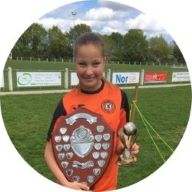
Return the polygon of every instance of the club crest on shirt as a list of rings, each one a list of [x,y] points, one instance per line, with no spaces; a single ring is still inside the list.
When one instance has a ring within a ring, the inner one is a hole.
[[[106,100],[102,102],[101,107],[104,112],[109,113],[113,113],[114,112],[116,107],[115,106],[114,102],[110,100]]]

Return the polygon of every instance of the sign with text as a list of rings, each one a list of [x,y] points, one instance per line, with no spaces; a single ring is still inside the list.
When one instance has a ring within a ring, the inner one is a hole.
[[[172,82],[181,82],[190,81],[190,77],[189,72],[173,72],[172,75]]]
[[[144,75],[144,83],[165,83],[167,81],[168,77],[168,76],[167,72],[145,72]]]
[[[61,72],[18,72],[16,73],[17,79],[17,87],[27,87],[50,86],[61,86]]]
[[[115,84],[134,84],[139,83],[139,79],[140,73],[138,72],[116,72],[112,74],[112,83]]]
[[[76,72],[71,72],[70,80],[71,86],[73,86],[78,85],[79,81],[78,77]]]

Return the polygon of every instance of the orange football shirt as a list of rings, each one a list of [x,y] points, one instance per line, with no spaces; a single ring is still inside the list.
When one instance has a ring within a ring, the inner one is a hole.
[[[63,105],[63,109],[56,109],[56,110],[48,135],[48,140],[49,140],[51,132],[54,126],[53,126],[56,121],[56,117],[59,116],[58,113],[65,113],[61,115],[69,114],[79,107],[83,107],[88,109],[103,116],[103,117],[107,123],[114,132],[114,138],[113,151],[108,165],[104,173],[100,179],[99,179],[91,190],[96,191],[115,190],[117,186],[118,166],[118,160],[117,147],[119,140],[117,134],[120,128],[122,128],[128,120],[129,114],[129,108],[127,99],[125,93],[120,90],[117,86],[103,80],[103,84],[99,91],[93,92],[86,92],[81,90],[77,87],[74,87],[70,92],[63,96],[62,100],[60,105]]]

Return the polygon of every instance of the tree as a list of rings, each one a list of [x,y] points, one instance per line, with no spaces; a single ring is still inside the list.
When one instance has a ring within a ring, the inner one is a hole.
[[[175,41],[174,40],[172,47],[173,51],[173,55],[176,61],[176,63],[185,64],[186,64],[185,60],[182,53],[179,48]]]
[[[42,54],[44,54],[44,52],[46,45],[47,37],[47,33],[46,31],[40,24],[34,23],[24,32],[17,42],[12,51],[13,57],[19,57],[17,56],[24,57],[42,57]]]
[[[91,32],[91,30],[90,26],[89,26],[85,24],[79,24],[77,25],[76,25],[72,28],[70,28],[69,35],[69,36],[71,40],[71,44],[73,45],[74,41],[82,34],[86,32]]]
[[[104,45],[105,51],[104,49],[105,53],[105,57],[106,56],[108,61],[112,60],[112,52],[111,54],[112,46],[112,42],[108,35],[101,35],[102,41],[103,41],[105,46]]]
[[[113,32],[109,37],[110,44],[109,48],[110,58],[113,62],[114,61],[122,62],[123,56],[123,35],[120,35],[122,34],[115,32],[117,33]]]
[[[150,59],[154,62],[158,62],[160,64],[164,64],[168,62],[170,58],[170,57],[172,54],[171,50],[168,44],[165,39],[161,36],[159,37],[154,37],[149,40]]]
[[[30,37],[31,35],[31,40],[30,44],[32,52],[32,56],[37,58],[38,57],[42,57],[44,53],[45,48],[47,39],[47,33],[45,29],[40,25],[36,23],[32,25],[31,26],[28,30]]]
[[[147,60],[148,56],[148,41],[146,40],[146,36],[144,36],[143,31],[139,29],[130,29],[126,35],[125,33],[124,40],[124,46],[123,44],[124,52],[124,60],[127,61],[131,62],[131,63],[135,62],[140,63],[140,62],[144,62]]]
[[[70,52],[71,50],[69,46],[70,46],[67,40],[67,38],[66,34],[62,33],[62,32],[57,26],[53,26],[52,28],[48,30],[48,57],[51,59],[68,58],[70,56]]]

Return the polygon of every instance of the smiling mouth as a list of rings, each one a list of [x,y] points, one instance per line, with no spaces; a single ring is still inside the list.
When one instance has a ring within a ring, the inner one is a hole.
[[[84,78],[84,80],[90,82],[94,80],[96,78]]]
[[[94,79],[86,79],[86,82],[93,82]]]

